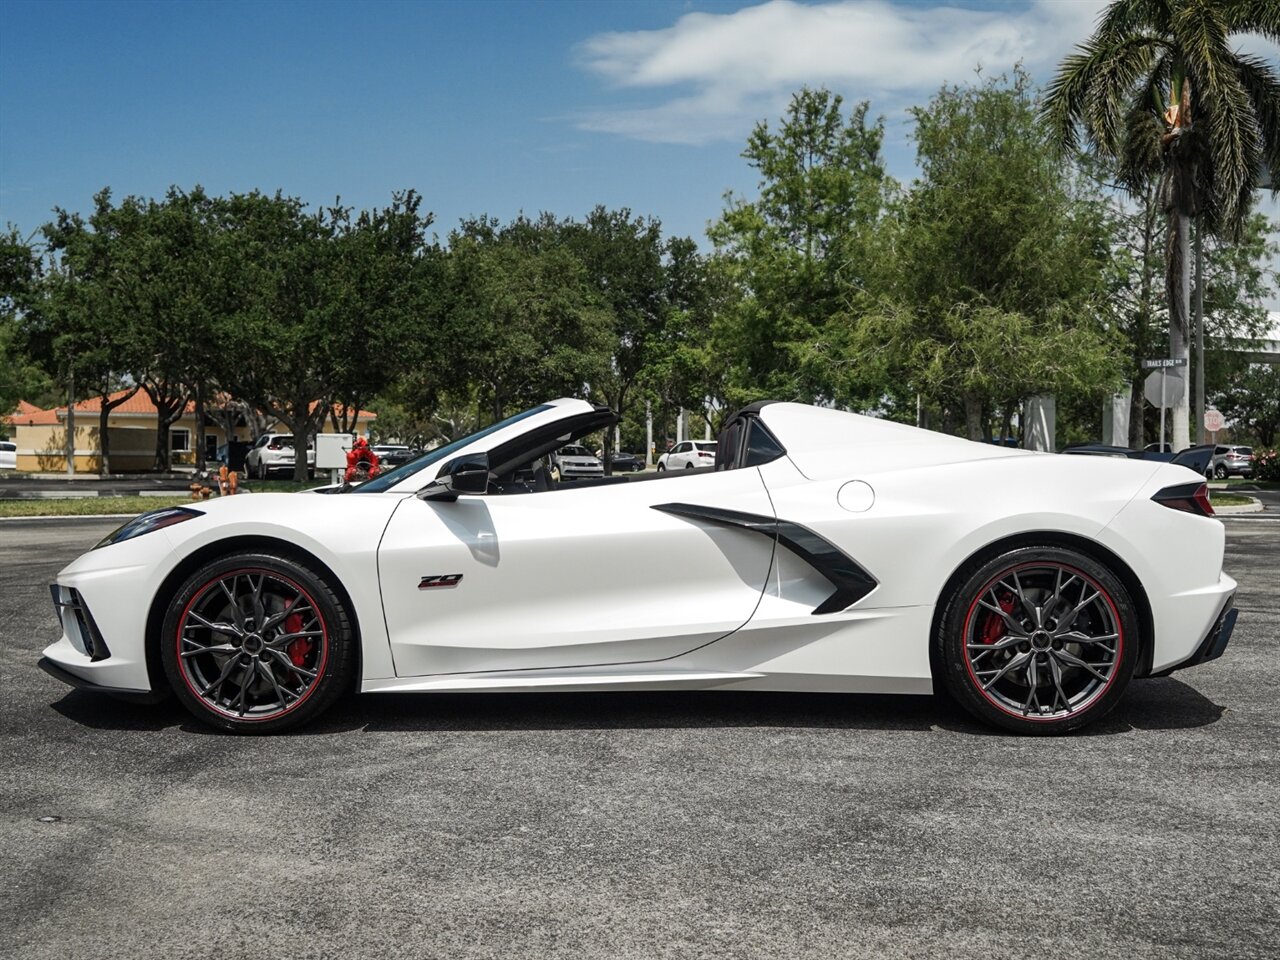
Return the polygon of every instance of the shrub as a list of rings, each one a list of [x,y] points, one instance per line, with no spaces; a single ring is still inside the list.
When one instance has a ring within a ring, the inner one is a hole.
[[[1275,450],[1265,450],[1256,453],[1253,466],[1254,477],[1261,480],[1280,481],[1280,454]]]

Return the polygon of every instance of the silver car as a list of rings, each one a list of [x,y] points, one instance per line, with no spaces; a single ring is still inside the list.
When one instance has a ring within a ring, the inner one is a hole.
[[[586,478],[602,477],[604,473],[602,462],[583,446],[576,444],[569,444],[558,449],[552,456],[552,468],[558,475],[558,480],[568,480]]]
[[[1225,479],[1231,476],[1252,477],[1253,452],[1251,447],[1236,445],[1216,445],[1210,463],[1210,470],[1216,479]]]

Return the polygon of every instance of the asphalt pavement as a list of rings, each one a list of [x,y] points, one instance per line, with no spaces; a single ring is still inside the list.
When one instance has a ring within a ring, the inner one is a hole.
[[[1167,678],[1135,682],[1114,714],[1076,737],[1030,740],[991,731],[929,698],[721,693],[365,696],[342,702],[314,729],[268,739],[213,734],[172,703],[144,707],[70,690],[35,668],[40,649],[57,636],[46,585],[59,568],[113,527],[115,522],[8,522],[0,528],[0,951],[9,958],[252,958],[371,957],[734,958],[1275,957],[1280,929],[1280,666],[1280,523],[1273,519],[1228,520],[1228,569],[1240,582],[1238,628],[1224,659]]]

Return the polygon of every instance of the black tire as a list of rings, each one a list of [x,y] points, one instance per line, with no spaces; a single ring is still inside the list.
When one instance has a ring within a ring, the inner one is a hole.
[[[659,463],[656,468],[657,472],[665,472],[666,470],[665,464]]]
[[[686,464],[686,469],[694,469],[694,464],[691,462]]]
[[[1215,469],[1215,475],[1217,479],[1224,480],[1228,478],[1228,472],[1224,465],[1220,464]]]
[[[168,680],[178,699],[199,719],[223,731],[258,734],[274,733],[314,720],[350,688],[356,661],[355,641],[350,615],[336,592],[321,574],[300,560],[265,552],[243,552],[217,559],[191,574],[171,600],[160,633],[161,657]]]
[[[987,722],[1025,735],[1067,734],[1100,718],[1115,707],[1132,677],[1140,641],[1139,617],[1127,588],[1109,568],[1077,550],[1044,545],[1017,548],[966,568],[945,604],[934,646],[934,664],[941,673],[942,687],[966,710]]]

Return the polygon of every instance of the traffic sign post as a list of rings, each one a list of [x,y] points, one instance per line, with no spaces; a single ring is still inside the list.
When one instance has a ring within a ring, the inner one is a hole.
[[[1205,429],[1214,435],[1214,439],[1216,443],[1216,433],[1224,427],[1225,420],[1221,412],[1212,408],[1205,411],[1203,420]]]
[[[1183,396],[1185,384],[1181,373],[1171,369],[1179,364],[1175,361],[1143,361],[1144,367],[1152,363],[1162,364],[1153,369],[1144,382],[1144,395],[1149,402],[1160,409],[1160,449],[1163,450],[1165,434],[1166,409],[1176,404]]]

